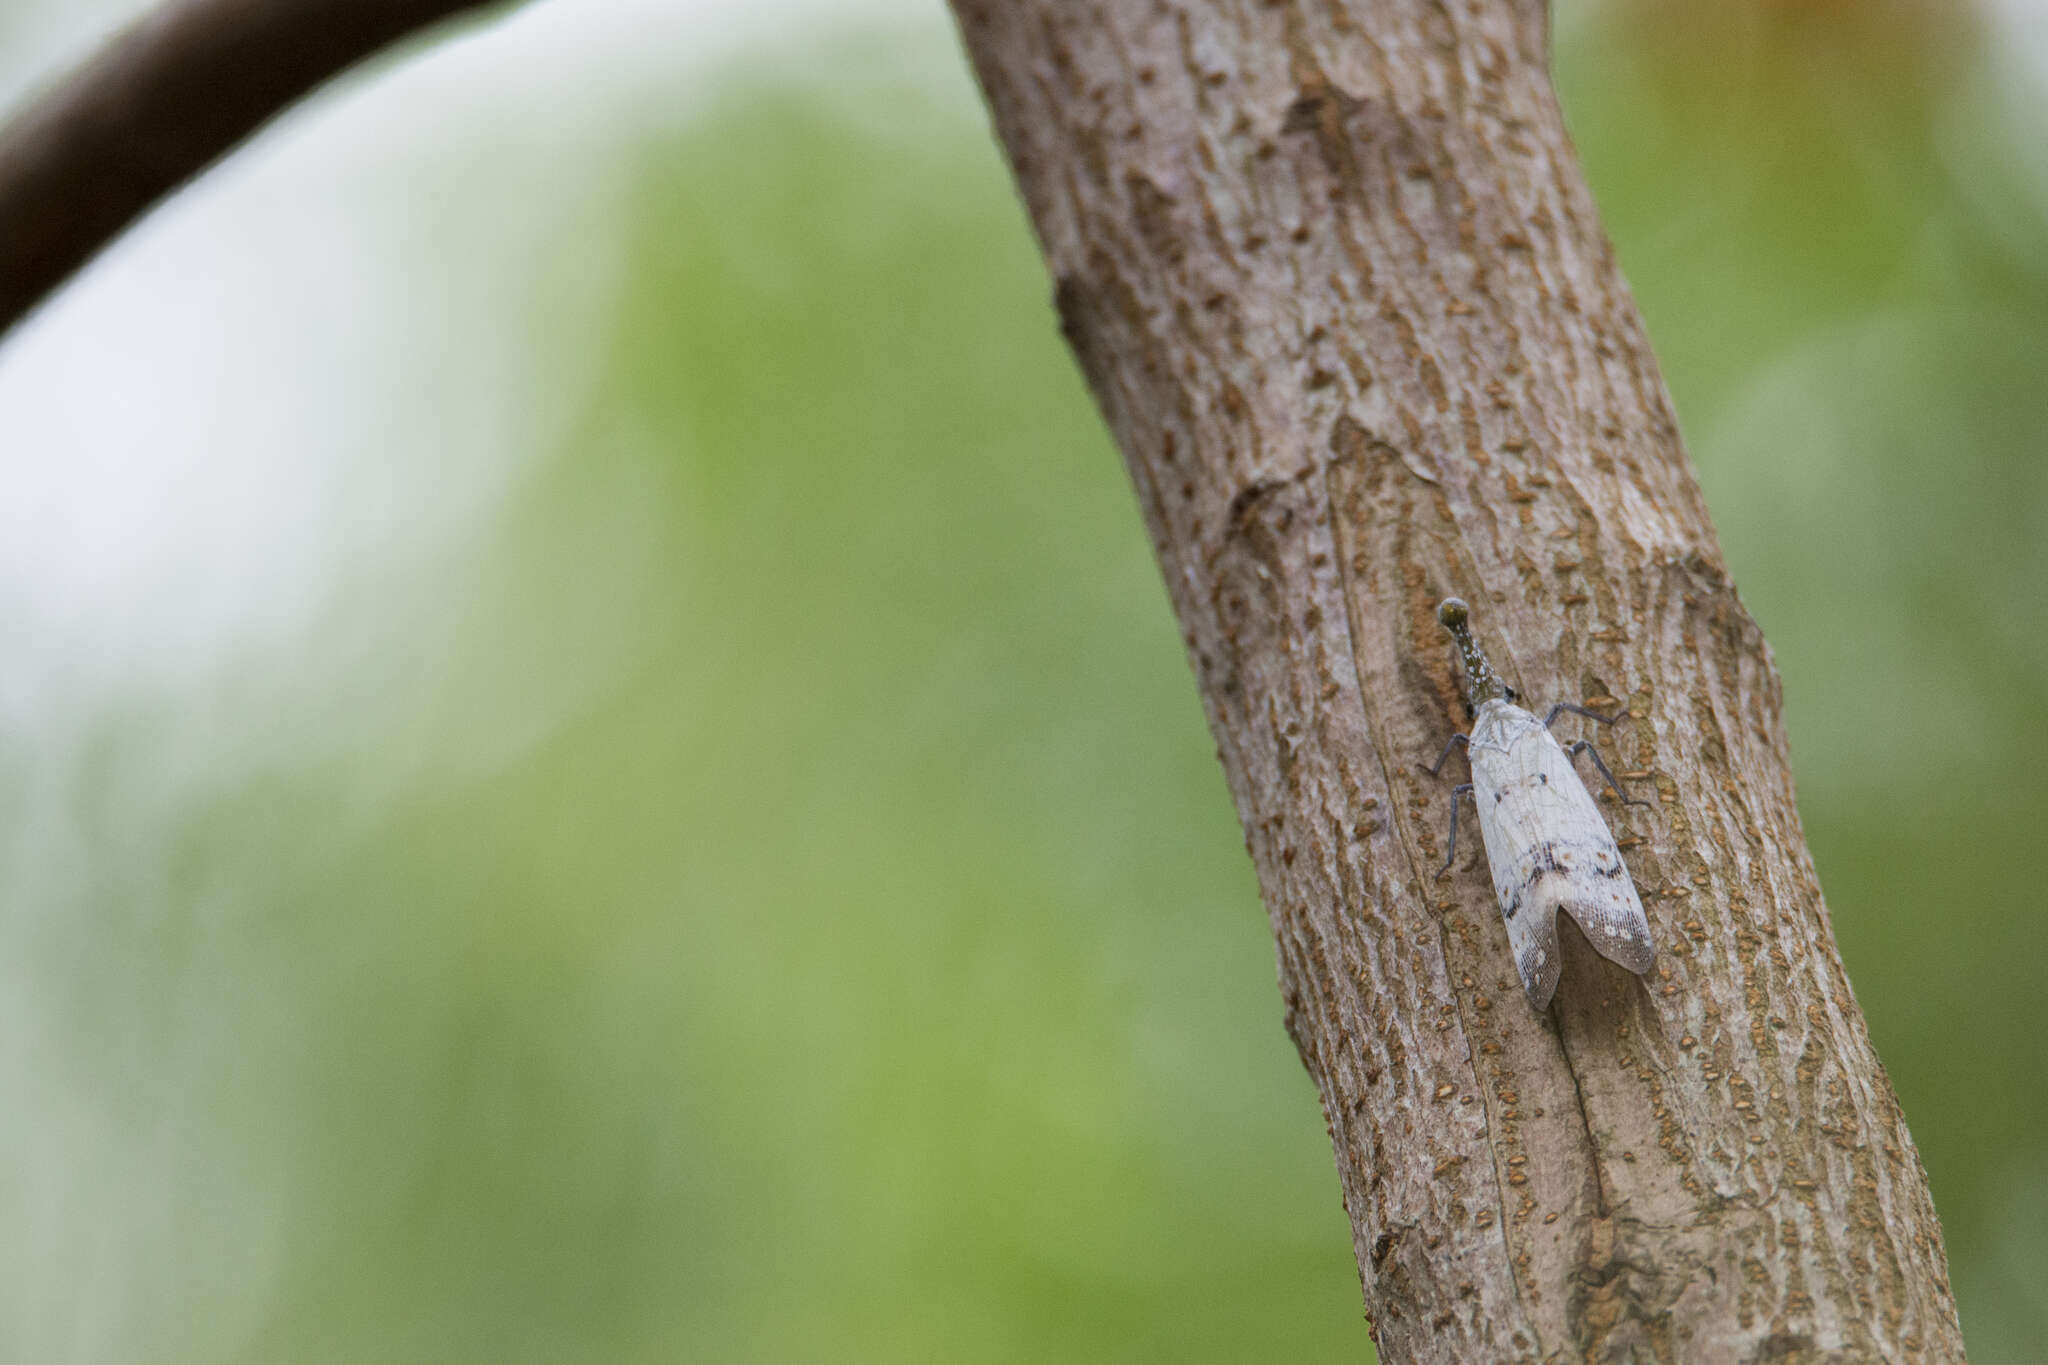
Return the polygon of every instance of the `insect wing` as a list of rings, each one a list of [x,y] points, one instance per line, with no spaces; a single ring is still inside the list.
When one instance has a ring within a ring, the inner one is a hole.
[[[1470,748],[1475,804],[1496,893],[1524,988],[1536,1010],[1545,1009],[1555,991],[1561,967],[1554,923],[1559,910],[1569,914],[1598,952],[1633,972],[1645,973],[1656,957],[1647,920],[1609,828],[1562,747],[1536,717],[1503,701],[1485,702],[1474,726]]]

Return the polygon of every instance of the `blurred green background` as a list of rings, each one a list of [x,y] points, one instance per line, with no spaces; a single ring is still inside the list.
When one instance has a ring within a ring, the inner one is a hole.
[[[719,7],[556,1],[422,44],[331,91],[151,222],[0,353],[0,1359],[41,1362],[1362,1360],[1371,1351],[1315,1094],[1282,1034],[1269,935],[1178,641],[1120,465],[1057,338],[1045,279],[951,34],[935,6],[768,4],[744,27]],[[2048,855],[2048,144],[2039,135],[2048,44],[2031,6],[1575,0],[1557,14],[1557,74],[1576,138],[1663,362],[1736,576],[1783,669],[1803,809],[1845,957],[1933,1179],[1975,1361],[2032,1361],[2048,1328],[2048,981],[2033,944]],[[0,8],[14,96],[124,10]]]

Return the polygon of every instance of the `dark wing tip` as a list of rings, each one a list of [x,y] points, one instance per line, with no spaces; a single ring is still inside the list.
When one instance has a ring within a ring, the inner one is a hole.
[[[1540,1013],[1546,1009],[1554,995],[1561,977],[1562,962],[1555,932],[1554,913],[1545,917],[1549,922],[1533,927],[1528,940],[1517,945],[1516,966],[1532,1008]]]
[[[1561,907],[1576,923],[1588,941],[1600,955],[1638,975],[1645,975],[1655,963],[1657,949],[1650,937],[1647,924],[1638,916],[1622,916],[1595,904],[1567,901]]]

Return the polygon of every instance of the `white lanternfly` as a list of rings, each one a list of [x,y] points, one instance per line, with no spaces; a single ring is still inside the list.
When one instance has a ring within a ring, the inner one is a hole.
[[[1569,914],[1598,953],[1635,973],[1646,973],[1656,955],[1646,918],[1613,836],[1573,764],[1583,752],[1626,804],[1650,805],[1625,795],[1590,742],[1578,740],[1566,751],[1548,729],[1560,712],[1571,711],[1607,725],[1615,719],[1569,703],[1558,703],[1542,721],[1516,704],[1470,636],[1467,604],[1452,596],[1439,605],[1438,618],[1454,637],[1463,658],[1474,717],[1470,735],[1454,735],[1428,773],[1437,776],[1456,745],[1466,744],[1472,780],[1454,790],[1446,871],[1455,852],[1459,795],[1473,795],[1483,843],[1519,973],[1532,1006],[1541,1012],[1550,1002],[1561,974],[1555,922],[1559,910]]]

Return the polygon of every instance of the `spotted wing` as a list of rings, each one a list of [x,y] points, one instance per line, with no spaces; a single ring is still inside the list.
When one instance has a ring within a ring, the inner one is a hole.
[[[1475,803],[1498,901],[1526,994],[1537,1010],[1546,1008],[1557,986],[1561,966],[1556,937],[1556,913],[1568,913],[1599,953],[1633,972],[1643,974],[1654,963],[1655,949],[1640,901],[1608,827],[1565,752],[1541,722],[1527,712],[1498,701],[1486,703],[1475,725],[1470,749]]]

